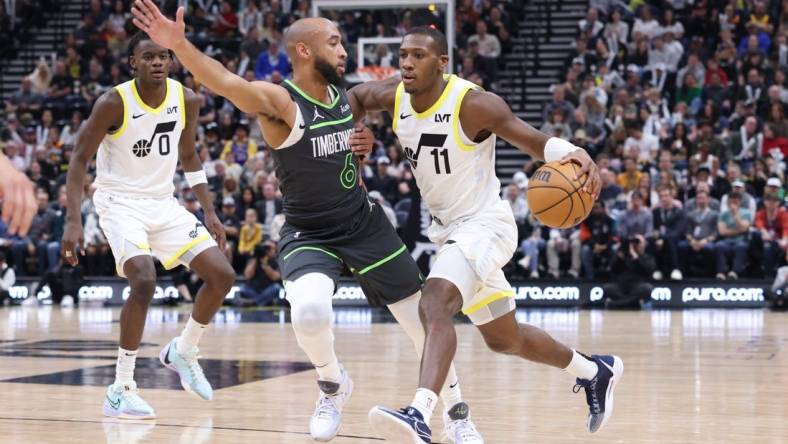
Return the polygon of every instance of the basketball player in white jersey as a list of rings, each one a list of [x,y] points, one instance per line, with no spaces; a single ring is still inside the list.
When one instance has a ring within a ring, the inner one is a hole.
[[[120,315],[120,339],[115,382],[107,388],[103,411],[106,416],[128,419],[150,419],[156,416],[152,407],[139,396],[133,373],[148,307],[157,286],[153,255],[168,269],[182,264],[192,268],[205,283],[197,295],[192,313],[180,336],[173,339],[161,350],[160,359],[165,366],[177,372],[184,390],[208,401],[213,397],[212,389],[197,361],[198,343],[207,325],[224,300],[235,279],[235,273],[223,253],[225,234],[209,197],[206,176],[195,149],[199,102],[195,94],[168,76],[172,60],[170,51],[152,42],[145,33],[137,33],[129,42],[129,63],[135,74],[134,80],[116,86],[98,99],[87,122],[79,134],[67,177],[67,221],[63,239],[62,256],[74,266],[77,262],[77,249],[82,250],[83,236],[80,209],[86,165],[97,152],[94,204],[100,217],[100,225],[112,249],[118,274],[129,281],[130,293]],[[174,195],[173,179],[179,158],[189,185],[201,204],[205,215],[204,224],[178,203]]]
[[[585,356],[557,342],[541,329],[516,322],[514,293],[500,268],[511,259],[516,247],[517,229],[510,206],[499,197],[500,184],[495,174],[494,152],[497,134],[536,159],[578,163],[590,179],[583,191],[596,196],[600,183],[596,166],[585,151],[557,138],[550,138],[516,117],[501,98],[455,76],[443,74],[449,60],[445,36],[435,29],[424,27],[411,30],[403,39],[399,59],[402,78],[364,83],[350,90],[349,95],[357,120],[368,111],[386,110],[393,116],[393,128],[411,164],[417,184],[433,217],[428,235],[440,248],[425,285],[420,305],[423,322],[427,331],[418,389],[410,407],[398,410],[375,406],[369,413],[371,423],[386,439],[401,443],[431,443],[429,423],[439,390],[443,385],[447,369],[456,351],[457,340],[452,317],[460,310],[477,326],[491,350],[564,369],[577,379],[577,385],[585,388],[590,411],[587,424],[589,432],[596,432],[608,419],[613,409],[613,389],[624,371],[622,361],[616,356]]]
[[[343,138],[353,130],[352,111],[341,83],[346,56],[336,24],[321,18],[300,19],[291,25],[286,35],[287,50],[293,64],[293,78],[280,85],[262,81],[248,82],[227,70],[217,61],[201,53],[184,36],[183,7],[178,10],[175,21],[165,18],[151,0],[137,0],[132,10],[135,25],[149,33],[156,42],[173,50],[181,63],[209,89],[227,98],[243,112],[255,114],[275,162],[285,201],[286,224],[282,231],[279,259],[291,308],[292,325],[299,345],[316,367],[320,392],[309,426],[311,436],[317,441],[329,441],[336,436],[342,421],[342,410],[352,395],[353,385],[348,373],[339,362],[334,350],[332,297],[336,289],[336,279],[343,264],[350,268],[371,304],[386,305],[421,353],[425,335],[418,311],[422,280],[417,266],[393,228],[382,216],[379,206],[371,203],[357,183],[355,161],[349,151],[368,152],[372,144],[358,144],[351,138],[346,145]],[[477,444],[483,441],[470,418],[468,405],[463,402],[456,372],[450,363],[448,381],[441,395],[445,408],[445,435],[454,444]],[[339,196],[347,196],[348,200],[338,201]]]

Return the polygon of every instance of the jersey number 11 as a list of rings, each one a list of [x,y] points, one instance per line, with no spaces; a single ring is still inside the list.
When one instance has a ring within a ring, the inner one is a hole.
[[[448,135],[444,134],[439,134],[423,133],[420,138],[417,152],[420,152],[422,146],[430,147],[434,148],[430,152],[434,159],[435,170],[436,174],[451,174],[451,170],[449,160],[448,149],[442,148]],[[442,172],[440,158],[443,158],[443,170]]]

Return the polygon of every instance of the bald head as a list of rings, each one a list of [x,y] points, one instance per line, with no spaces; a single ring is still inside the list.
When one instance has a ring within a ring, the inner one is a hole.
[[[284,36],[288,55],[294,62],[297,58],[297,54],[296,47],[300,42],[310,48],[314,48],[319,42],[328,40],[334,34],[339,37],[339,32],[334,23],[325,18],[320,17],[318,18],[305,18],[295,21],[287,30]]]

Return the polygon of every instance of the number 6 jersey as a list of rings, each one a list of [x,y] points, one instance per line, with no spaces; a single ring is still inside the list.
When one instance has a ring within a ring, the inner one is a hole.
[[[410,163],[423,199],[438,224],[447,225],[459,219],[480,213],[499,202],[500,183],[495,173],[495,152],[496,136],[492,134],[482,142],[476,143],[469,139],[462,130],[459,117],[462,100],[469,89],[478,89],[477,85],[450,74],[446,87],[439,99],[426,111],[419,113],[412,108],[410,96],[401,82],[397,87],[393,120],[393,129]]]
[[[121,126],[115,131],[107,134],[100,145],[97,155],[96,185],[101,190],[111,194],[144,198],[164,198],[171,197],[174,191],[173,178],[178,160],[178,149],[181,133],[185,126],[186,116],[183,87],[178,81],[167,78],[166,83],[167,90],[164,101],[155,109],[144,103],[139,95],[134,79],[114,87],[123,101],[123,120]]]

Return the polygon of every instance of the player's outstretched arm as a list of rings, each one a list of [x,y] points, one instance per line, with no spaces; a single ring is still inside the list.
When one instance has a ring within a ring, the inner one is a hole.
[[[224,252],[226,244],[226,234],[223,226],[215,212],[215,208],[210,198],[207,183],[207,178],[200,160],[197,154],[195,144],[197,133],[200,103],[199,99],[193,91],[184,87],[184,99],[186,107],[186,125],[181,135],[179,143],[179,159],[182,165],[188,183],[203,208],[205,225],[207,229],[215,239],[220,249]]]
[[[384,80],[364,82],[352,88],[348,92],[348,99],[350,103],[354,119],[357,122],[363,119],[367,112],[380,111],[387,111],[392,114],[394,110],[396,91],[397,87],[400,81],[398,77],[392,77]]]
[[[84,255],[83,242],[83,230],[81,216],[81,204],[85,177],[88,163],[96,153],[102,140],[111,129],[119,129],[123,121],[123,103],[116,90],[112,89],[98,98],[89,117],[77,135],[75,149],[69,164],[66,182],[67,198],[66,222],[61,247],[61,253],[67,262],[74,266],[78,263],[77,250]]]
[[[136,26],[147,33],[154,42],[173,51],[181,62],[194,76],[210,90],[228,99],[243,112],[257,114],[284,119],[288,123],[292,124],[290,117],[296,116],[292,101],[286,90],[281,86],[262,81],[248,82],[225,68],[221,63],[202,53],[185,38],[184,7],[178,8],[175,22],[166,18],[151,0],[136,0],[132,9],[134,17],[133,22]],[[285,113],[292,111],[292,116]]]
[[[584,174],[589,174],[589,180],[583,190],[596,197],[601,189],[601,179],[596,165],[586,151],[564,140],[549,136],[534,128],[526,122],[514,115],[509,106],[501,97],[489,92],[469,91],[462,102],[460,117],[463,129],[473,135],[488,131],[494,133],[524,152],[537,159],[551,161],[560,159],[561,163],[575,162],[581,167],[578,173],[578,178]]]

